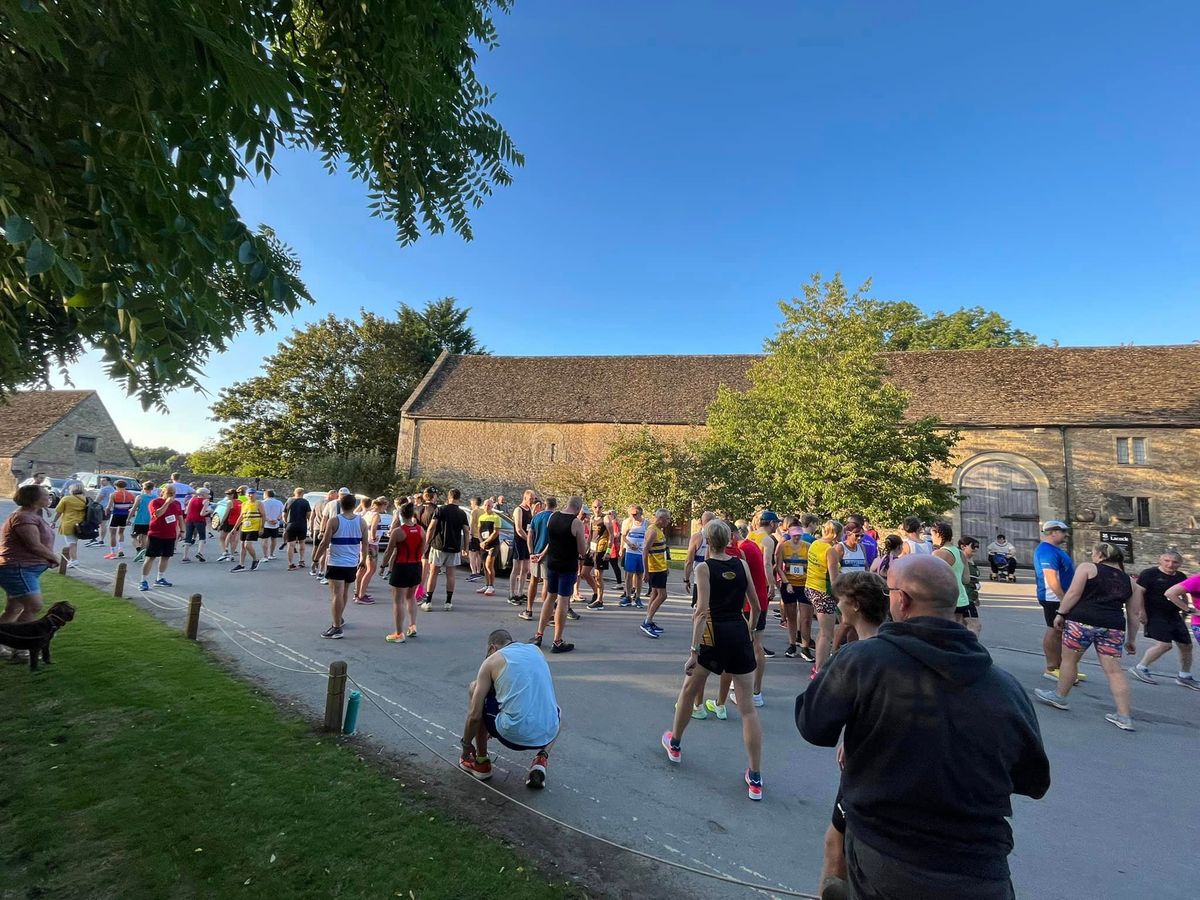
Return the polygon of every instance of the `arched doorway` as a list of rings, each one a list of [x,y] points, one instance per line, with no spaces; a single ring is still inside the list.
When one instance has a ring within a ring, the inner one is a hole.
[[[1039,526],[1048,484],[1039,467],[1022,457],[1000,453],[978,455],[960,466],[958,477],[960,534],[977,538],[984,547],[1002,532],[1017,549],[1019,562],[1024,566],[1031,565],[1034,551],[1040,541]]]

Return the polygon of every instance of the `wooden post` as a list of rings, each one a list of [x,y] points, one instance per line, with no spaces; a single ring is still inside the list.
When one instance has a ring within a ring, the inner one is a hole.
[[[339,660],[330,663],[324,722],[324,730],[333,733],[339,733],[342,729],[342,721],[345,697],[347,677],[347,663]]]
[[[64,551],[60,556],[58,571],[59,575],[65,575],[67,570],[68,563],[68,559]]]
[[[197,636],[202,600],[201,593],[190,594],[185,631],[186,637],[191,640],[196,640]]]
[[[120,562],[117,567],[114,579],[113,596],[118,598],[123,597],[125,580],[127,571],[127,564],[124,562]]]

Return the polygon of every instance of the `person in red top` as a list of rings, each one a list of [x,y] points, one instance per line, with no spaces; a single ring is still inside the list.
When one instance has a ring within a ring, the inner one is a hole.
[[[424,529],[417,523],[415,506],[411,501],[402,505],[390,528],[387,549],[382,563],[382,567],[389,570],[388,581],[392,588],[395,632],[386,636],[387,642],[401,643],[418,635],[415,624],[417,607],[415,590],[422,582],[422,552],[424,544]],[[408,616],[409,624],[406,632],[404,624],[406,611]]]
[[[155,580],[155,585],[169,587],[173,584],[165,579],[165,575],[170,559],[174,554],[175,542],[182,536],[184,515],[181,505],[175,498],[175,488],[168,482],[162,489],[161,496],[149,502],[150,521],[148,531],[148,543],[142,571],[140,590],[146,591],[150,589],[148,578],[154,559],[158,558],[158,576]]]
[[[109,515],[109,534],[110,552],[103,558],[108,559],[125,558],[123,544],[129,515],[137,496],[127,489],[127,481],[123,479],[118,479],[115,484],[116,490],[109,496],[105,512]]]
[[[762,686],[766,658],[761,639],[765,627],[769,605],[768,582],[768,573],[761,548],[751,540],[738,540],[736,529],[731,526],[731,541],[725,552],[731,556],[743,559],[747,564],[759,603],[752,640],[756,662],[754,675],[752,700],[755,707],[763,707]],[[717,701],[707,700],[703,709],[697,708],[693,714],[697,718],[706,718],[709,711],[714,712],[722,721],[727,717],[726,706],[732,683],[732,677],[727,672],[721,678]],[[742,611],[749,620],[751,615],[747,605]]]
[[[208,517],[211,513],[210,492],[202,487],[195,492],[187,502],[185,516],[185,528],[184,549],[181,563],[191,562],[189,556],[192,549],[198,543],[199,547],[196,553],[196,560],[202,563],[206,561],[204,554],[206,543]]]

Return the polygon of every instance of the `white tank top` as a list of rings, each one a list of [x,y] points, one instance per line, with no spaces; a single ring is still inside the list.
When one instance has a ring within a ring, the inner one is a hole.
[[[357,567],[361,560],[362,529],[360,522],[360,517],[356,515],[349,518],[339,514],[337,518],[337,528],[331,540],[328,555],[327,565],[338,567]]]
[[[494,687],[496,702],[500,710],[496,717],[497,730],[509,741],[524,746],[538,748],[546,746],[556,738],[559,730],[559,711],[549,668],[543,653],[539,648],[527,643],[511,643],[498,651],[505,659],[505,666],[495,680]]]
[[[706,537],[703,536],[703,532],[701,532],[701,538],[694,557],[694,562],[697,564],[704,561],[706,559],[707,555],[708,546]]]
[[[903,540],[908,547],[909,554],[916,555],[930,555],[932,552],[931,546],[923,541],[905,538]]]
[[[848,571],[866,571],[866,557],[865,552],[861,544],[853,549],[843,544],[842,549],[841,569],[843,572]]]

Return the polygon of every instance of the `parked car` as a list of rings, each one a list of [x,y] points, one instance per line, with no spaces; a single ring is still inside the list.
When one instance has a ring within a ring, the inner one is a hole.
[[[122,478],[136,485],[136,480],[130,476],[126,476],[104,473],[75,473],[73,477],[83,482],[87,497],[94,500],[98,498],[100,483],[100,479],[106,477],[110,480],[110,484],[114,484],[118,478]]]

